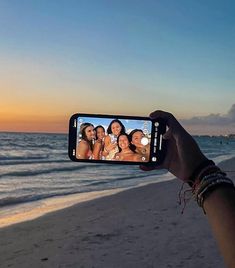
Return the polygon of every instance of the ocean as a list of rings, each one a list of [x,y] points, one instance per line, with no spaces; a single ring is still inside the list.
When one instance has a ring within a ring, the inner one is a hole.
[[[138,166],[128,165],[95,164],[85,163],[76,163],[71,161],[67,156],[68,138],[66,134],[46,134],[24,133],[6,133],[2,132],[0,135],[0,203],[1,209],[19,204],[31,202],[57,196],[64,196],[76,193],[81,193],[112,189],[134,187],[138,185],[153,182],[158,182],[166,180],[173,179],[172,175],[163,171],[157,171],[145,172],[140,170]],[[205,136],[201,137],[195,137],[202,151],[211,159],[217,163],[235,156],[235,139],[229,139],[225,137],[212,137]]]

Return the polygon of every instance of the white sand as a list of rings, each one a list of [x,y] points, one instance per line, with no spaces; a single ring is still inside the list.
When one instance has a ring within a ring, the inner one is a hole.
[[[58,211],[48,214],[35,220],[22,223],[0,229],[0,268],[11,267],[51,267],[98,267],[142,268],[159,267],[196,267],[208,267],[219,268],[224,267],[223,261],[220,255],[205,216],[200,208],[192,200],[187,206],[183,215],[180,213],[182,208],[177,203],[178,193],[182,183],[177,180],[153,184],[125,191],[112,195],[89,201]],[[220,165],[225,169],[230,170],[234,169],[235,158]]]

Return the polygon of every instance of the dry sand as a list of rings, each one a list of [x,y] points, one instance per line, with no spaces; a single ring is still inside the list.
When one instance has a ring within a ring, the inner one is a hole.
[[[78,204],[68,208],[48,214],[35,220],[25,222],[0,229],[0,268],[15,267],[28,268],[46,267],[103,268],[138,268],[187,267],[220,268],[224,265],[206,218],[202,211],[193,200],[189,202],[182,216],[181,211],[182,207],[178,206],[178,193],[182,183],[177,180],[153,184],[124,191],[111,196],[104,197]],[[220,164],[226,170],[234,169],[235,158]],[[234,176],[234,171],[230,176]]]

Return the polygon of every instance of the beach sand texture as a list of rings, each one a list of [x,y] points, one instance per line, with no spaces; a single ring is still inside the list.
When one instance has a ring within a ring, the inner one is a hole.
[[[118,267],[122,268],[179,267],[202,267],[225,268],[205,215],[192,199],[186,207],[183,216],[181,212],[182,208],[178,204],[178,193],[182,183],[178,180],[166,182],[158,183],[131,189],[112,195],[81,203],[63,210],[50,213],[35,220],[25,222],[0,229],[0,267],[22,267],[26,268],[49,267],[69,267],[80,268],[84,267],[105,268]],[[221,163],[221,167],[227,170],[234,170],[235,158],[225,162]],[[229,174],[234,179],[234,172]]]

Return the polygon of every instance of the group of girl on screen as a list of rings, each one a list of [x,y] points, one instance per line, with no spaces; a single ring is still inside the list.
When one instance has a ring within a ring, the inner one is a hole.
[[[146,137],[141,129],[135,129],[128,134],[127,135],[125,127],[120,120],[114,118],[110,123],[107,129],[107,135],[103,126],[99,125],[95,127],[90,123],[85,123],[81,124],[80,129],[80,140],[77,145],[76,153],[76,157],[79,159],[107,160],[125,161],[129,161],[146,162],[149,160],[150,151],[150,147],[149,143],[145,145],[141,142],[143,137]]]

